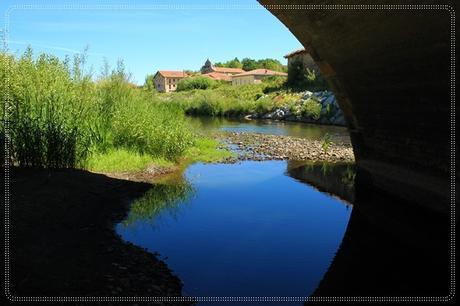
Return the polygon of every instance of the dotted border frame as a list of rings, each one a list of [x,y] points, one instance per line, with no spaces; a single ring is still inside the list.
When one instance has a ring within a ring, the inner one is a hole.
[[[456,87],[455,80],[456,49],[455,40],[455,10],[451,5],[435,4],[406,4],[394,5],[380,4],[358,5],[354,4],[336,5],[317,4],[305,5],[290,4],[272,5],[263,5],[258,4],[250,5],[230,4],[226,3],[217,5],[187,5],[177,4],[133,5],[127,4],[111,5],[13,5],[8,7],[5,13],[4,36],[4,46],[6,51],[8,44],[8,37],[11,12],[19,10],[217,10],[232,9],[251,10],[255,9],[290,10],[447,10],[450,15],[450,35],[451,41],[450,49],[451,53],[450,60],[450,100],[451,104],[450,123],[450,151],[451,155],[450,162],[451,169],[450,182],[450,223],[451,229],[450,236],[451,250],[450,259],[450,293],[446,296],[434,296],[418,297],[414,296],[372,297],[346,297],[324,296],[320,297],[284,296],[208,296],[186,297],[179,296],[151,297],[119,296],[115,297],[103,296],[74,296],[70,297],[50,296],[12,296],[9,291],[10,285],[10,226],[9,213],[10,198],[9,189],[10,185],[9,158],[9,124],[8,115],[9,111],[8,102],[10,98],[8,89],[4,95],[4,110],[5,140],[4,144],[5,164],[4,170],[5,180],[4,185],[5,191],[4,224],[5,268],[4,272],[5,280],[4,293],[7,299],[13,302],[184,302],[188,301],[209,302],[447,302],[454,299],[456,286],[455,281],[455,244],[456,214],[455,209],[456,177],[455,106],[455,91]],[[8,75],[5,79],[7,89],[10,85]]]

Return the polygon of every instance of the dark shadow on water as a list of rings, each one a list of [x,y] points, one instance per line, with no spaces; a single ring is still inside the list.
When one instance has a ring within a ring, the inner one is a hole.
[[[353,210],[341,245],[332,263],[313,296],[443,296],[449,295],[450,268],[449,264],[450,230],[450,222],[449,217],[426,209],[416,203],[409,203],[386,194],[370,187],[370,181],[351,165],[303,164],[296,162],[288,162],[288,175],[328,193],[353,203]]]
[[[449,295],[450,279],[449,251],[450,245],[450,221],[448,217],[425,209],[416,203],[409,203],[387,195],[377,190],[370,188],[368,179],[358,171],[355,183],[355,201],[347,229],[341,245],[332,263],[313,296],[399,296],[403,297],[412,296],[445,296]]]

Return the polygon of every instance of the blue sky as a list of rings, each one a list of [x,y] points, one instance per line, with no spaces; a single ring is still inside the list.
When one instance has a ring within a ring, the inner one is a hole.
[[[213,62],[224,61],[235,57],[266,58],[275,58],[285,63],[284,54],[302,46],[286,27],[254,0],[224,1],[201,0],[195,1],[160,1],[154,0],[134,1],[40,1],[0,0],[1,23],[8,22],[8,44],[10,52],[20,55],[30,43],[36,53],[44,51],[61,57],[77,53],[89,46],[87,68],[92,67],[95,74],[99,73],[105,57],[113,67],[118,59],[123,59],[135,82],[142,85],[146,75],[151,74],[158,70],[198,70],[209,57]],[[11,5],[17,6],[6,19],[5,13]],[[62,8],[69,3],[70,7]]]

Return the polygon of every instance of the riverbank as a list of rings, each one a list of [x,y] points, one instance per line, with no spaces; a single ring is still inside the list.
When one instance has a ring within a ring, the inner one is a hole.
[[[181,296],[182,285],[180,279],[172,273],[165,263],[155,255],[122,240],[114,231],[114,226],[126,217],[131,202],[145,193],[153,185],[117,179],[80,170],[34,170],[12,168],[10,179],[10,256],[11,262],[10,293],[15,296]],[[164,303],[164,305],[176,305],[173,303]]]
[[[308,161],[337,162],[354,162],[354,155],[351,143],[347,142],[330,142],[287,136],[240,132],[222,132],[215,135],[216,139],[218,139],[226,146],[230,146],[238,155],[235,160],[255,160],[259,161],[266,160],[285,160]]]
[[[182,286],[181,281],[158,256],[123,240],[115,233],[114,226],[126,218],[131,205],[136,198],[140,198],[152,187],[150,183],[181,176],[184,168],[195,161],[219,163],[231,163],[244,160],[303,160],[335,162],[353,161],[353,152],[348,142],[331,143],[325,153],[321,141],[295,137],[252,133],[214,132],[214,140],[203,142],[188,153],[186,158],[175,163],[152,165],[141,171],[111,172],[97,173],[80,170],[39,170],[12,168],[11,173],[10,193],[11,237],[11,294],[17,296],[181,296]]]

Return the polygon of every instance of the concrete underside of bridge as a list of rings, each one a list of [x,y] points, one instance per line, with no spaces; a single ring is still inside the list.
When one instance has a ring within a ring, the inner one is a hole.
[[[359,178],[366,183],[400,198],[421,204],[438,211],[448,212],[450,205],[450,170],[451,78],[451,13],[448,8],[436,9],[376,9],[372,10],[352,9],[305,9],[293,6],[276,6],[293,1],[269,0],[258,0],[291,31],[311,54],[334,91],[347,120],[359,172]],[[349,1],[305,1],[295,1],[299,4],[350,4]],[[385,1],[385,4],[408,4],[403,1]],[[354,1],[354,4],[370,2]]]

